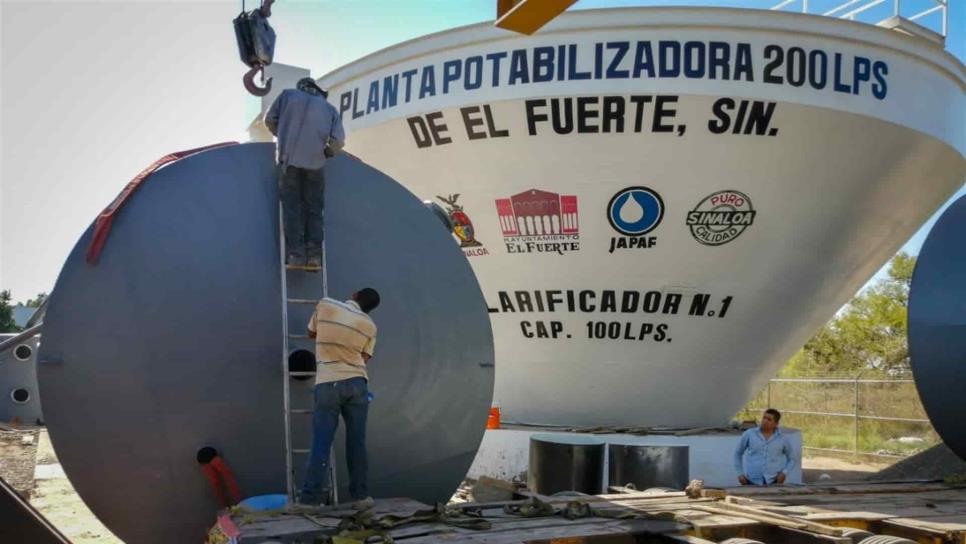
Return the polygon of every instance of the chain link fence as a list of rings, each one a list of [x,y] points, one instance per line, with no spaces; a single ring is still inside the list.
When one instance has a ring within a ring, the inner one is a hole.
[[[757,420],[764,408],[773,407],[782,412],[782,426],[802,429],[805,452],[851,455],[854,459],[867,456],[881,460],[904,458],[941,442],[926,416],[913,381],[905,378],[879,379],[867,379],[856,377],[775,378],[736,416],[743,420]]]

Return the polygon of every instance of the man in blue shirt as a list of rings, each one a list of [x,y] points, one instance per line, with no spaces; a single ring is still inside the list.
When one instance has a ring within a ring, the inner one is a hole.
[[[345,134],[339,111],[325,99],[327,94],[309,77],[298,80],[296,88],[283,91],[265,114],[265,125],[278,140],[279,186],[283,210],[287,264],[318,269],[321,265],[322,221],[325,181],[322,169],[326,159],[344,146]]]
[[[787,438],[778,427],[781,415],[778,410],[771,408],[764,411],[759,426],[748,430],[743,434],[734,453],[735,470],[741,485],[759,485],[784,484],[789,471],[795,464],[795,451]]]

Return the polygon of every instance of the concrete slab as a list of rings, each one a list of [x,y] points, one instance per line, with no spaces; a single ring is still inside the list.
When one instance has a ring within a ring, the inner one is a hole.
[[[703,479],[708,487],[724,487],[738,485],[734,472],[732,456],[741,434],[737,432],[731,433],[698,434],[685,436],[661,435],[598,434],[593,436],[609,443],[644,445],[689,445],[690,478]],[[534,428],[508,428],[487,430],[467,477],[476,478],[487,476],[500,479],[509,480],[522,475],[525,481],[528,464],[530,435],[547,432],[553,429]],[[798,453],[798,461],[788,476],[787,484],[798,484],[802,483],[801,456],[802,438],[799,429],[783,428]],[[604,486],[611,485],[607,481],[607,459],[605,455]]]

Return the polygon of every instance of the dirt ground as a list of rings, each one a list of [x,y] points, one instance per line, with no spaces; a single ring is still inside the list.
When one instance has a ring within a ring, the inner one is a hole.
[[[92,513],[76,492],[59,465],[47,433],[43,431],[39,435],[37,450],[37,464],[35,470],[35,482],[34,493],[30,502],[40,512],[70,540],[75,544],[123,544],[123,542],[111,533]]]
[[[22,496],[29,500],[33,491],[34,469],[39,431],[0,431],[0,476]]]
[[[908,457],[892,465],[875,476],[876,480],[902,480],[917,479],[936,480],[941,479],[945,481],[961,483],[966,482],[966,460],[962,459],[944,444],[939,444],[914,456]]]
[[[853,462],[839,458],[819,456],[805,456],[802,460],[803,483],[807,484],[814,483],[842,483],[862,481],[868,480],[881,470],[889,466],[889,463],[875,463],[866,461],[860,462]]]
[[[59,465],[46,430],[0,432],[0,475],[9,483],[74,544],[123,544],[91,512],[77,494]]]

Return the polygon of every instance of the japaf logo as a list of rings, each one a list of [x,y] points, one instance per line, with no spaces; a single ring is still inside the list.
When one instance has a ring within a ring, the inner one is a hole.
[[[725,190],[711,194],[700,201],[692,211],[688,212],[686,219],[686,223],[689,227],[694,238],[702,244],[714,246],[726,244],[741,235],[747,228],[753,224],[756,214],[749,197],[741,192],[733,190]]]
[[[454,234],[460,242],[460,247],[464,250],[464,254],[469,257],[472,256],[489,255],[488,251],[484,248],[482,243],[477,240],[475,230],[472,222],[470,218],[465,212],[462,206],[456,203],[460,194],[453,194],[446,197],[436,195],[438,199],[447,205],[446,211],[452,225]]]
[[[535,189],[531,189],[510,197],[496,200],[496,207],[507,250],[510,254],[533,253],[555,253],[561,255],[567,252],[579,250],[579,232],[578,201],[576,196],[559,194]]]
[[[609,252],[613,253],[615,249],[644,248],[654,247],[657,242],[656,236],[644,236],[654,230],[663,220],[665,208],[662,198],[657,192],[649,188],[641,186],[626,187],[613,195],[608,204],[606,212],[608,220],[612,228],[624,236],[612,237]]]

